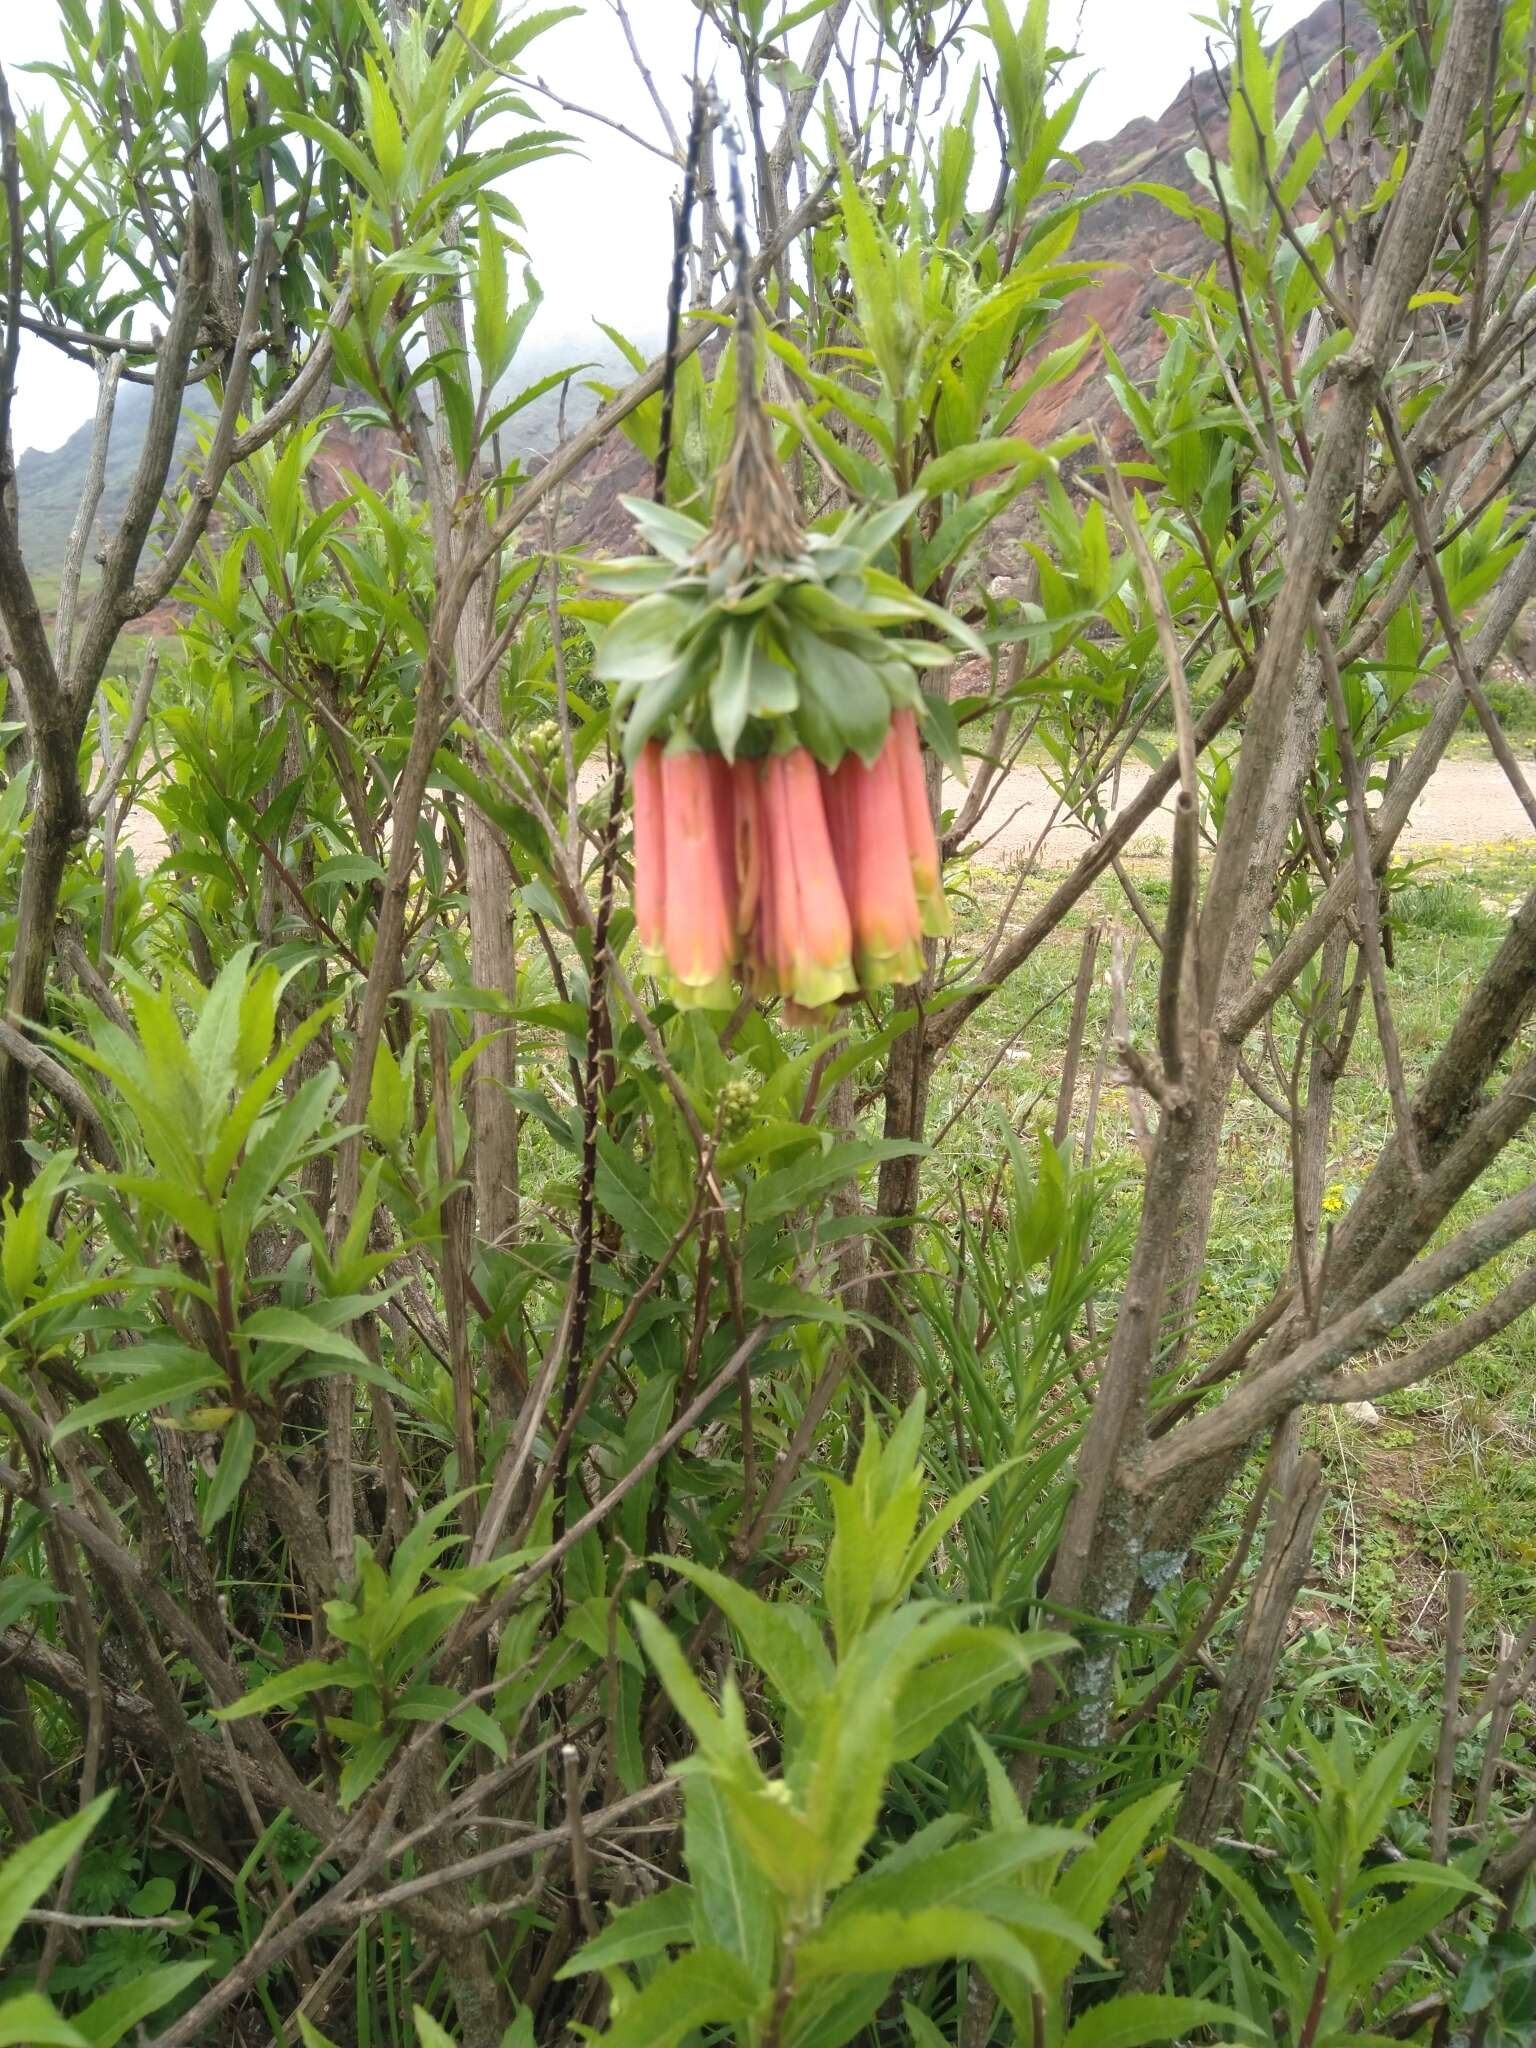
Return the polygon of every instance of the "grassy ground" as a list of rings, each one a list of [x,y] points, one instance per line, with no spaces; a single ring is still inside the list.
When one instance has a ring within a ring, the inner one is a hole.
[[[1536,1598],[1536,1334],[1527,1320],[1440,1378],[1383,1400],[1374,1428],[1327,1411],[1307,1424],[1334,1486],[1308,1603],[1318,1627],[1408,1652],[1437,1638],[1447,1569],[1470,1573],[1474,1636],[1522,1625]],[[969,1207],[984,1199],[999,1161],[998,1118],[1049,1125],[1054,1113],[1072,984],[1087,924],[1121,931],[1128,957],[1137,928],[1112,877],[1095,891],[979,1015],[935,1078],[929,1130],[956,1118],[928,1184],[936,1194],[947,1176]],[[1532,876],[1529,844],[1458,850],[1423,867],[1398,897],[1393,1000],[1410,1086],[1433,1059],[1468,987],[1491,955]],[[1209,1357],[1257,1311],[1286,1273],[1291,1236],[1285,1131],[1271,1111],[1244,1093],[1233,1107],[1201,1306],[1199,1358]],[[1390,1110],[1368,1004],[1347,1077],[1339,1087],[1325,1207],[1335,1214],[1347,1207],[1389,1129]],[[1011,902],[1010,926],[1023,922],[1057,877],[974,870],[961,942],[973,942]],[[1129,1103],[1111,1062],[1097,1110],[1095,1159],[1125,1173],[1127,1202],[1134,1198],[1136,1158]],[[1074,1115],[1074,1141],[1079,1147],[1093,1067],[1110,1021],[1109,954],[1101,945]],[[1144,938],[1128,968],[1127,993],[1133,1040],[1146,1045],[1152,1034],[1156,955]],[[1509,1193],[1536,1173],[1536,1139],[1512,1145],[1475,1203]],[[1129,865],[1154,920],[1166,899],[1165,859],[1148,852]],[[1449,1299],[1443,1313],[1454,1315],[1506,1280],[1519,1262],[1513,1256]],[[1289,1019],[1276,1019],[1282,1056],[1295,1039]]]

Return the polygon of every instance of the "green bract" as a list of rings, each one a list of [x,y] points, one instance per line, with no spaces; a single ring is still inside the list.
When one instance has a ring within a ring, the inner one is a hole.
[[[647,740],[676,728],[730,760],[798,741],[829,769],[851,751],[870,764],[880,753],[895,709],[924,709],[917,670],[950,661],[952,649],[912,631],[924,627],[974,654],[986,651],[977,636],[956,616],[915,595],[875,561],[921,502],[914,494],[869,511],[851,511],[827,532],[806,532],[798,555],[750,566],[736,543],[712,553],[708,528],[673,509],[631,497],[623,501],[655,554],[599,565],[588,578],[592,589],[631,600],[610,622],[593,658],[593,674],[613,685],[626,759],[632,763]]]

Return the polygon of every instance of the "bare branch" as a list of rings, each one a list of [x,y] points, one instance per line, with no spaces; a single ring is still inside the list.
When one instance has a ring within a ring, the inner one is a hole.
[[[1403,1072],[1401,1054],[1387,989],[1381,943],[1379,895],[1373,872],[1369,824],[1365,810],[1364,789],[1341,680],[1325,616],[1319,604],[1315,613],[1314,636],[1329,703],[1345,784],[1350,826],[1350,851],[1356,874],[1356,900],[1362,953],[1367,966],[1380,1044],[1400,1143],[1411,1178],[1416,1178],[1419,1170],[1412,1118]]]
[[[72,708],[83,706],[100,677],[122,624],[133,615],[129,596],[150,527],[164,491],[179,433],[187,370],[212,282],[212,232],[203,209],[195,201],[188,210],[182,265],[139,461],[124,513],[110,545],[99,586],[65,684]]]
[[[681,165],[684,158],[683,146],[664,99],[657,88],[652,74],[637,43],[623,0],[611,0],[611,5],[620,25],[633,62],[662,124],[671,146],[673,161]]]
[[[1437,551],[1428,528],[1424,505],[1391,405],[1383,391],[1379,401],[1379,413],[1398,474],[1419,553],[1439,620],[1461,685],[1478,716],[1493,751],[1532,823],[1536,827],[1536,798],[1483,691],[1475,663],[1471,662],[1454,616]]]
[[[103,493],[116,398],[124,360],[118,355],[110,357],[99,371],[98,396],[86,473],[75,520],[69,535],[61,571],[54,640],[56,663],[61,673],[68,675],[80,583],[93,522]]]
[[[1293,982],[1326,939],[1329,931],[1355,902],[1359,876],[1351,864],[1342,865],[1325,894],[1264,973],[1218,1019],[1219,1030],[1231,1041],[1240,1041]],[[1374,822],[1372,871],[1377,877],[1384,871],[1393,848],[1459,724],[1466,701],[1461,690],[1443,690],[1430,719],[1378,809]],[[1499,585],[1471,653],[1478,674],[1486,673],[1527,603],[1536,595],[1536,545],[1524,546]]]
[[[0,1019],[0,1048],[8,1058],[26,1069],[81,1125],[97,1158],[110,1170],[117,1171],[121,1165],[112,1138],[89,1095],[75,1077],[52,1056],[9,1020]]]
[[[94,824],[102,819],[116,791],[143,730],[159,664],[159,646],[151,639],[146,647],[139,682],[132,701],[128,720],[122,740],[98,788],[87,804],[87,821]]]
[[[1491,1316],[1492,1304],[1406,1356],[1435,1362],[1404,1371],[1404,1359],[1372,1372],[1326,1377],[1329,1370],[1387,1336],[1412,1315],[1536,1228],[1536,1187],[1536,1182],[1495,1206],[1442,1247],[1378,1289],[1371,1297],[1286,1355],[1260,1368],[1216,1408],[1195,1418],[1156,1443],[1126,1479],[1136,1492],[1153,1493],[1200,1460],[1238,1447],[1288,1409],[1310,1399],[1337,1401],[1365,1398],[1374,1390],[1405,1384],[1472,1348],[1523,1310],[1525,1282],[1497,1299],[1503,1306]],[[1536,1286],[1536,1267],[1526,1281]]]
[[[1454,1569],[1448,1577],[1448,1604],[1445,1639],[1445,1665],[1442,1717],[1432,1786],[1431,1807],[1430,1853],[1434,1861],[1445,1862],[1448,1852],[1455,1773],[1455,1757],[1458,1735],[1460,1682],[1465,1642],[1468,1589],[1467,1573]]]
[[[139,616],[155,607],[174,587],[203,533],[236,450],[238,421],[245,405],[260,315],[273,248],[273,222],[264,218],[258,224],[247,276],[244,302],[218,418],[202,467],[174,536],[149,574],[139,579],[125,596],[126,617]]]

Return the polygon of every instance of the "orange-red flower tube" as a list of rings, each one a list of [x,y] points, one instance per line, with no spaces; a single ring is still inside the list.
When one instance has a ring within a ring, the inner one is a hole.
[[[848,893],[859,981],[866,990],[919,980],[924,968],[921,918],[912,879],[899,766],[889,741],[871,768],[850,753],[834,773],[838,791],[833,802],[841,806],[850,842]]]
[[[763,769],[764,877],[772,876],[773,917],[765,936],[764,957],[780,993],[800,1011],[818,1011],[857,987],[850,957],[852,933],[849,912],[834,860],[816,764],[806,749],[770,756]]]
[[[730,767],[732,828],[738,936],[745,939],[755,926],[763,880],[761,798],[759,763],[740,758]]]
[[[721,874],[722,891],[733,941],[740,931],[739,894],[736,858],[734,797],[732,767],[717,753],[702,754],[709,780],[715,823],[715,846]]]
[[[930,936],[946,936],[951,928],[949,908],[943,893],[938,845],[931,813],[915,713],[906,709],[895,711],[887,749],[894,752],[898,764],[906,842],[923,934]]]
[[[665,831],[665,890],[664,945],[671,993],[681,1008],[729,1008],[731,1001],[730,975],[736,952],[732,905],[728,904],[713,779],[706,756],[696,751],[662,753],[660,779]]]

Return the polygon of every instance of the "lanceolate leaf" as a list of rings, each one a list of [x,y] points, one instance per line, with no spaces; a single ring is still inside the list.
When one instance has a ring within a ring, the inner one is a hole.
[[[1079,2015],[1067,2033],[1063,2048],[1145,2048],[1145,2044],[1176,2042],[1194,2027],[1225,2029],[1217,2038],[1228,2040],[1256,2039],[1258,2034],[1228,2009],[1203,1999],[1124,1992]]]

